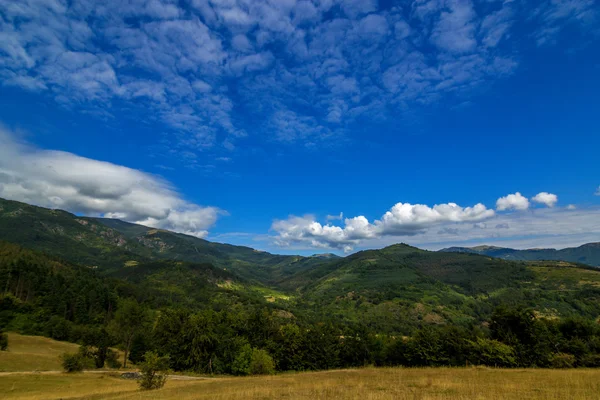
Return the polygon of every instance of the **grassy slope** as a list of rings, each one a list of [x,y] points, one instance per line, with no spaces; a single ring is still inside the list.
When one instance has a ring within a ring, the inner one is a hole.
[[[0,351],[0,372],[31,371],[62,371],[60,356],[65,353],[72,353],[77,352],[79,348],[78,344],[53,340],[49,338],[38,336],[21,335],[16,333],[8,332],[9,343],[9,347],[8,351]],[[121,351],[117,349],[113,349],[118,353],[120,360],[123,356]]]
[[[506,400],[518,399],[540,400],[544,399],[565,400],[577,399],[586,400],[596,400],[600,391],[600,370],[511,370],[470,368],[464,369],[417,369],[383,368],[288,374],[265,377],[235,378],[223,378],[189,381],[168,381],[165,387],[157,391],[141,392],[135,383],[108,376],[94,376],[90,374],[40,376],[24,375],[0,376],[0,392],[6,400],[27,399],[32,400],[65,398],[90,399],[175,399],[179,400],[204,399],[270,399],[275,398],[298,399],[339,399],[343,400],[386,399],[436,399],[440,400],[459,399],[483,399]]]
[[[45,337],[20,335],[15,333],[8,333],[9,341],[9,351],[4,352],[0,352],[0,371],[41,371],[60,370],[62,369],[59,356],[66,352],[76,352],[80,346],[76,344],[56,341]]]

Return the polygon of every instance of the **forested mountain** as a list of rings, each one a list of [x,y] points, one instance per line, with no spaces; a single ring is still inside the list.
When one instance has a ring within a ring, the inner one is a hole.
[[[181,234],[108,219],[79,217],[69,213],[1,200],[0,209],[0,267],[0,328],[85,343],[110,334],[115,343],[132,349],[132,361],[149,348],[172,356],[172,368],[237,373],[237,357],[261,349],[272,355],[279,370],[319,369],[368,363],[415,365],[462,365],[466,362],[512,366],[551,365],[565,353],[574,365],[600,365],[600,270],[580,264],[560,261],[514,261],[468,252],[432,252],[401,244],[340,257],[325,254],[309,257],[276,255],[241,246],[216,243]],[[128,313],[139,316],[134,338],[120,336],[121,324],[128,324]],[[524,344],[541,335],[544,348]],[[458,351],[464,356],[453,358]]]
[[[596,243],[589,243],[575,248],[555,249],[531,249],[521,250],[491,246],[463,247],[451,247],[440,250],[440,252],[453,252],[472,253],[510,260],[531,261],[547,260],[564,261],[586,264],[592,266],[600,267],[600,242]]]
[[[330,261],[330,257],[311,257],[276,255],[246,247],[211,242],[191,236],[129,223],[114,219],[80,217],[61,210],[52,210],[19,202],[0,199],[0,239],[16,243],[26,247],[59,256],[68,261],[87,266],[97,266],[102,270],[115,271],[132,262],[145,262],[153,260],[177,260],[195,263],[207,263],[236,272],[239,276],[261,282],[275,282],[297,270],[296,264],[306,267]]]

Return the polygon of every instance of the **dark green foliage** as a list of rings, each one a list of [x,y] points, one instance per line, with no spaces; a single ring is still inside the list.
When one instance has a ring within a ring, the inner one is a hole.
[[[66,353],[61,356],[61,360],[64,371],[68,373],[80,372],[84,370],[85,364],[85,356],[80,353]]]
[[[123,299],[119,304],[117,311],[115,313],[112,325],[112,334],[120,339],[124,346],[124,354],[123,367],[127,367],[127,361],[133,340],[147,325],[150,319],[149,312],[134,299]]]
[[[87,330],[82,340],[83,343],[87,349],[87,356],[93,361],[95,368],[103,368],[107,359],[110,349],[108,348],[116,343],[116,341],[112,335],[103,327],[100,328],[91,328]]]
[[[142,333],[138,334],[133,338],[130,351],[128,357],[131,362],[135,364],[138,364],[144,360],[144,356],[146,352],[151,350],[150,346],[148,342],[148,336]]]
[[[122,363],[120,362],[118,358],[118,354],[113,350],[112,349],[108,349],[106,356],[106,366],[110,368],[118,369],[122,367]]]
[[[158,389],[163,387],[167,379],[166,372],[168,370],[169,360],[169,356],[159,356],[156,352],[150,351],[144,354],[144,361],[140,366],[141,373],[140,386],[141,390],[149,390]]]
[[[5,333],[0,330],[0,351],[7,351],[8,349],[9,342],[8,341],[8,337],[6,333]]]

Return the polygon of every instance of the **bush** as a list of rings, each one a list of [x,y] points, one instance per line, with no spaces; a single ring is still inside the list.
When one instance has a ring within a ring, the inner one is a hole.
[[[275,371],[275,367],[274,362],[271,356],[264,350],[258,349],[253,349],[252,356],[250,366],[250,373],[254,375],[258,375],[273,374]]]
[[[232,372],[237,375],[255,375],[272,374],[275,370],[275,365],[271,356],[264,350],[252,348],[249,344],[245,344],[240,350],[232,365]]]
[[[81,372],[84,368],[84,359],[81,354],[75,353],[64,353],[61,357],[63,369],[68,373]]]
[[[475,342],[470,342],[472,349],[472,353],[471,362],[472,362],[478,365],[484,365],[498,367],[513,367],[517,366],[515,352],[513,347],[492,339],[478,338]]]
[[[557,353],[550,357],[550,363],[553,368],[573,368],[576,360],[575,356],[570,354],[564,353]]]
[[[119,360],[118,358],[118,354],[114,351],[110,349],[108,349],[106,357],[106,363],[109,368],[113,368],[117,369],[121,368],[122,364]]]
[[[6,333],[0,331],[0,351],[6,351],[8,348],[8,337]]]
[[[141,365],[141,372],[142,374],[140,382],[140,388],[143,390],[147,390],[158,389],[164,386],[167,377],[165,373],[168,369],[169,361],[169,356],[160,356],[154,351],[145,352],[144,361]]]

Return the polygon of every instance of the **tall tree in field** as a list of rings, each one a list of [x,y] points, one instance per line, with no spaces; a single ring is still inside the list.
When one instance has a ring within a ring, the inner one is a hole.
[[[147,323],[149,318],[147,310],[143,307],[134,299],[125,299],[120,304],[115,314],[112,329],[115,335],[120,338],[124,346],[124,354],[123,367],[126,367],[128,356],[134,337],[141,332]]]

